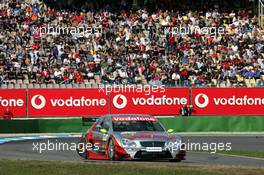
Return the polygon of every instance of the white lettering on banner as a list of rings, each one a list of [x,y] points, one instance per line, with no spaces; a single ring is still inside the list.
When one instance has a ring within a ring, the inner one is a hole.
[[[234,105],[232,106],[237,105],[241,106],[244,105],[264,105],[264,98],[248,98],[247,96],[241,97],[236,98],[236,96],[232,96],[231,98],[215,98],[213,99],[215,104],[218,105]]]
[[[51,103],[53,107],[59,106],[60,107],[65,106],[70,107],[74,107],[91,106],[105,106],[106,104],[106,99],[91,99],[87,98],[87,99],[83,96],[79,99],[74,99],[72,96],[65,100],[63,99],[50,99]]]
[[[147,98],[142,98],[144,97],[138,98],[132,98],[133,104],[136,105],[183,105],[187,104],[188,100],[185,98],[184,97],[182,98],[172,97],[174,98],[168,97],[166,97],[166,95],[161,96],[163,97],[157,97],[155,98],[153,94],[151,97]]]
[[[21,99],[4,99],[3,97],[3,100],[1,95],[0,98],[0,105],[3,107],[16,107],[16,106],[20,107],[24,105],[24,101]]]

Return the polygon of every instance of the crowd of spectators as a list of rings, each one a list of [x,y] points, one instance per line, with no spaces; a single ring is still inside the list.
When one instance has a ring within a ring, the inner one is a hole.
[[[9,83],[44,84],[100,83],[109,84],[151,84],[171,86],[220,87],[264,87],[264,30],[258,25],[256,16],[250,15],[247,10],[223,11],[219,9],[204,11],[178,11],[158,10],[152,13],[143,8],[138,10],[125,10],[113,12],[110,10],[88,11],[83,10],[79,11],[55,10],[42,2],[32,4],[28,3],[10,3],[2,4],[0,11],[0,84]],[[167,32],[173,27],[180,28],[224,28],[224,33],[212,33],[200,32],[186,33],[182,32],[174,33]],[[78,29],[89,28],[89,32],[81,33]],[[65,28],[71,31],[65,32]]]

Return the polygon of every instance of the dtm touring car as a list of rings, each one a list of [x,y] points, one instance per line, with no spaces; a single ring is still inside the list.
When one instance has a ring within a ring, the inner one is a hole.
[[[100,117],[85,134],[83,134],[79,142],[80,147],[77,148],[77,151],[80,156],[86,159],[122,160],[145,159],[163,159],[171,161],[180,161],[185,159],[185,150],[180,148],[178,145],[177,148],[171,149],[171,143],[181,143],[182,139],[179,135],[174,133],[172,129],[166,131],[159,121],[155,117],[148,115],[140,115],[120,114],[118,115],[108,115]],[[89,144],[96,145],[96,149],[86,149],[84,145]]]

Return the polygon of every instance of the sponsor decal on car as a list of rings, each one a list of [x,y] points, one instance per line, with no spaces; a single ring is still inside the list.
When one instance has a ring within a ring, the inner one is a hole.
[[[162,152],[162,147],[146,147],[146,152]]]
[[[124,117],[112,117],[112,121],[116,122],[121,121],[145,121],[158,122],[156,121],[158,120],[153,117],[142,117],[138,116],[134,117],[133,116],[129,117],[131,116],[128,116]]]

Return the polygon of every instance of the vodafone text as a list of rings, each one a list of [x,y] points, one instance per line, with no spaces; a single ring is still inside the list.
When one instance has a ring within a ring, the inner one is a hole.
[[[264,105],[264,98],[251,98],[245,95],[246,96],[240,97],[233,96],[229,98],[215,98],[213,99],[215,104],[218,105],[240,105],[238,106],[245,105]]]
[[[6,99],[0,96],[0,106],[5,107],[16,107],[16,106],[20,107],[24,105],[24,100],[22,99]]]
[[[172,97],[168,97],[165,95],[164,95],[161,97],[154,97],[154,95],[153,95],[148,98],[132,98],[132,101],[134,105],[176,105],[187,104],[188,100],[185,98]]]
[[[106,99],[95,99],[85,98],[83,95],[81,98],[77,99],[74,99],[72,96],[65,100],[63,99],[50,99],[51,104],[55,107],[56,106],[105,106],[107,102],[106,103]]]

